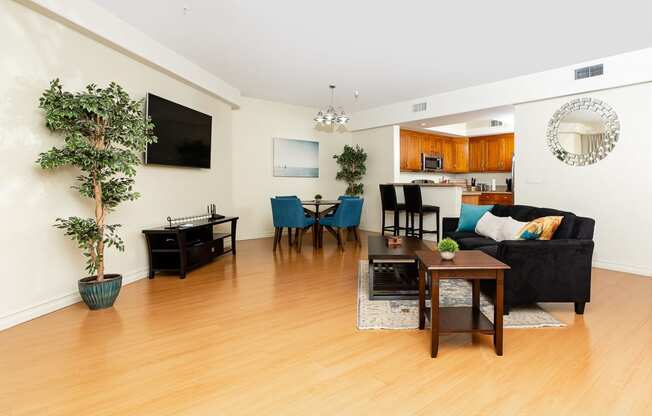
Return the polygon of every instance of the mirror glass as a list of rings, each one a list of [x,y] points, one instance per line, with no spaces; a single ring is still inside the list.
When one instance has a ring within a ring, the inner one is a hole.
[[[619,136],[620,127],[618,118],[614,110],[607,104],[600,100],[588,98],[580,98],[567,103],[555,112],[548,125],[547,140],[550,150],[558,159],[571,166],[581,166],[593,164],[604,158],[612,151]]]
[[[570,153],[581,154],[588,154],[599,149],[603,144],[606,127],[600,116],[596,113],[585,110],[580,110],[565,115],[560,122],[557,134],[558,140],[564,150]]]

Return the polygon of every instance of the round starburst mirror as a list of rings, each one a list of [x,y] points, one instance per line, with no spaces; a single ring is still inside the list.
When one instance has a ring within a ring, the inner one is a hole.
[[[580,98],[568,102],[555,112],[548,124],[547,135],[547,145],[556,158],[565,163],[572,166],[584,166],[593,164],[605,158],[614,148],[620,134],[620,124],[616,112],[607,104],[601,100],[590,98]]]

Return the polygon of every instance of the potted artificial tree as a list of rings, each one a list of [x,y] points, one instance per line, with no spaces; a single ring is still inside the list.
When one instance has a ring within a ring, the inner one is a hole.
[[[346,195],[356,196],[364,194],[364,186],[361,181],[366,172],[366,163],[367,155],[363,148],[358,145],[353,146],[345,145],[342,154],[333,156],[340,168],[336,175],[336,180],[344,180],[347,184]]]
[[[107,215],[122,202],[138,198],[139,194],[133,190],[136,168],[140,163],[140,156],[148,144],[156,141],[153,132],[153,125],[144,114],[142,101],[133,101],[119,85],[112,83],[106,88],[98,88],[95,84],[88,85],[84,91],[75,93],[63,92],[61,83],[56,78],[40,99],[40,108],[45,110],[46,128],[62,136],[64,144],[41,154],[37,161],[41,168],[50,170],[61,167],[76,167],[80,172],[73,187],[81,196],[94,200],[94,218],[69,217],[56,219],[55,226],[76,242],[86,258],[86,270],[91,276],[79,280],[80,295],[90,309],[100,309],[112,306],[122,286],[122,275],[105,273],[105,248],[112,247],[124,252],[124,241],[115,233],[120,224],[106,224]]]

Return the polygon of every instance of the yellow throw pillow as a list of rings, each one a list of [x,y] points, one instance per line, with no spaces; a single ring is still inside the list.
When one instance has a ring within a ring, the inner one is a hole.
[[[531,240],[551,240],[552,237],[561,223],[563,216],[549,216],[538,218],[528,223],[517,233],[518,239]]]

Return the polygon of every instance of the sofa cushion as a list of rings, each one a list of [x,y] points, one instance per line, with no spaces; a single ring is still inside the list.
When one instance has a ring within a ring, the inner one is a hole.
[[[473,232],[459,231],[454,231],[445,234],[444,237],[448,237],[458,242],[462,239],[480,237],[480,236]]]
[[[492,245],[497,245],[496,241],[490,238],[484,237],[475,237],[473,238],[465,238],[457,241],[461,249],[466,250],[471,250],[476,249],[483,246]]]
[[[479,250],[489,255],[494,258],[498,259],[498,247],[500,247],[497,244],[493,245],[489,245],[478,247],[478,251]]]
[[[553,239],[564,239],[573,238],[573,232],[575,224],[575,214],[568,212],[547,208],[540,208],[523,205],[496,205],[491,210],[492,214],[501,217],[505,217],[510,216],[518,221],[529,222],[538,218],[549,216],[562,216],[563,218],[561,223],[553,236]]]

